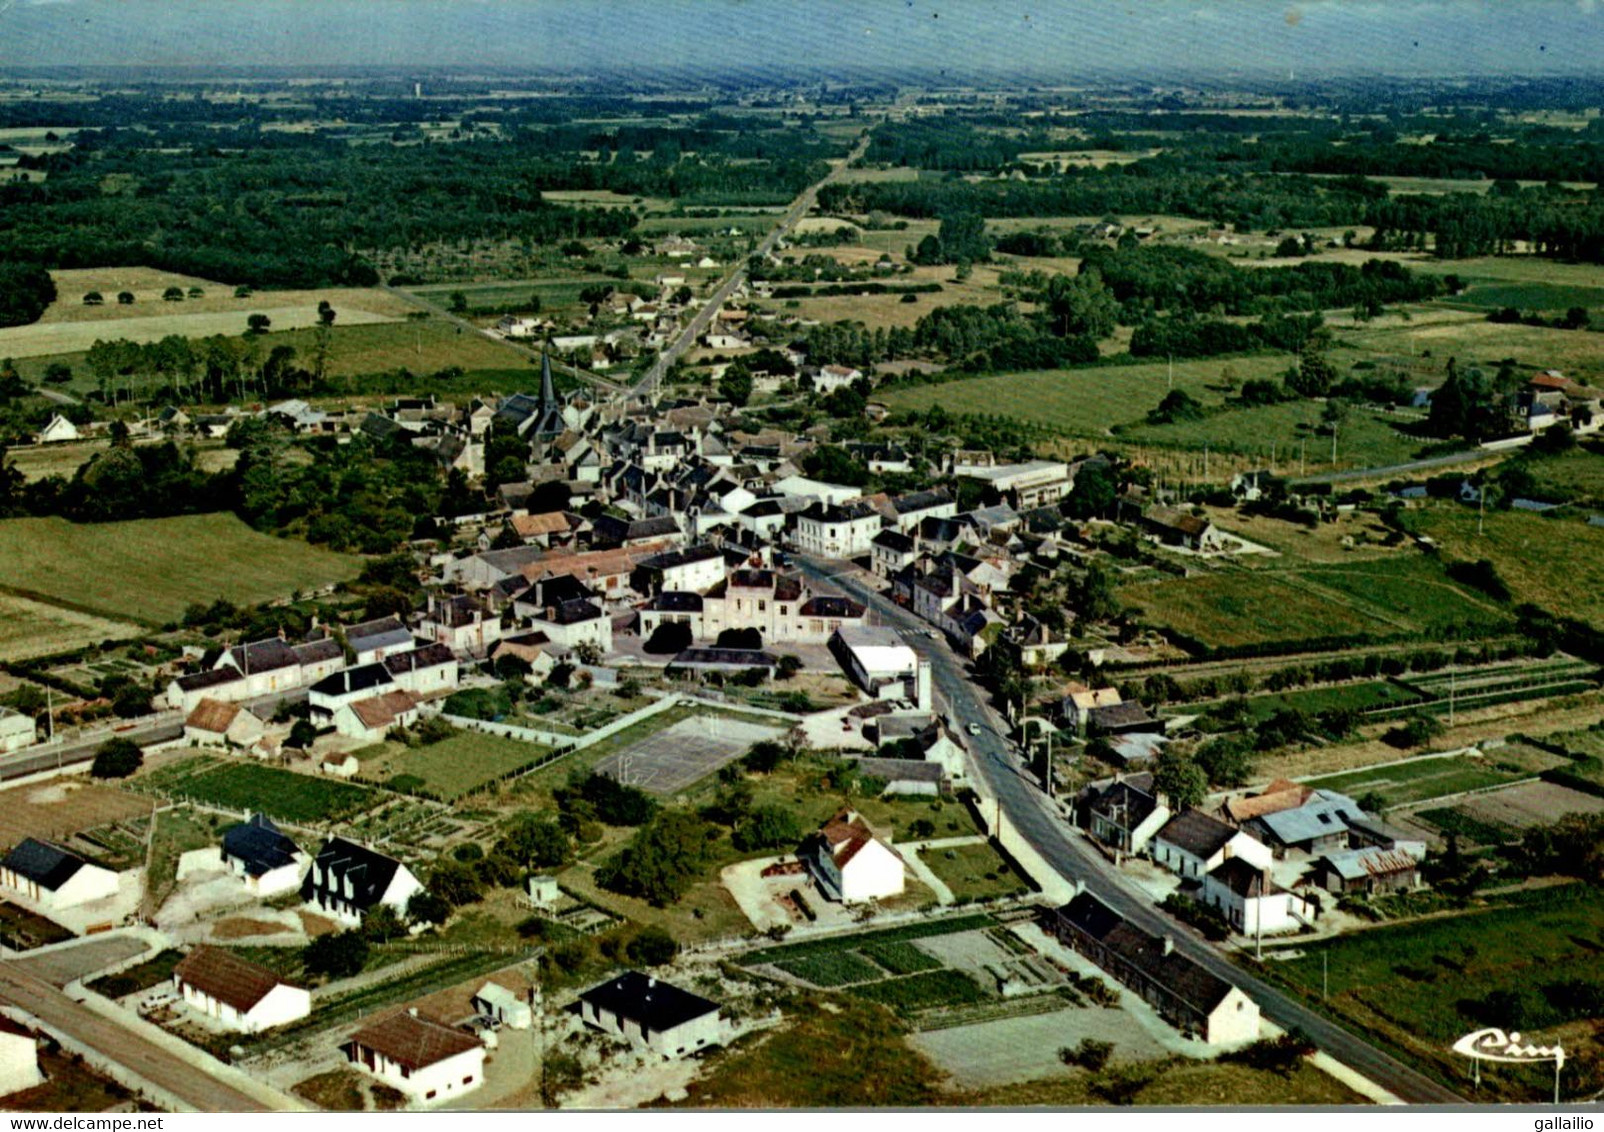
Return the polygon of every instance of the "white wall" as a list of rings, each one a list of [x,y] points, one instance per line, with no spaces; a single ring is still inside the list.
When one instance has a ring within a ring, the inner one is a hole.
[[[901,894],[905,888],[905,868],[903,862],[894,852],[878,841],[867,844],[850,860],[842,871],[841,885],[843,902],[848,903],[884,898]]]
[[[375,1054],[375,1066],[371,1069],[359,1059],[352,1061],[355,1065],[406,1095],[417,1105],[440,1104],[477,1089],[483,1082],[483,1065],[485,1054],[483,1046],[452,1056],[403,1077],[401,1066]]]
[[[1232,987],[1225,998],[1207,1018],[1206,1025],[1205,1041],[1211,1044],[1233,1044],[1257,1040],[1260,1033],[1260,1011],[1258,1005],[1245,995],[1241,988]]]
[[[31,1037],[6,1032],[0,1034],[0,1097],[37,1086],[45,1079],[38,1065],[36,1041]]]

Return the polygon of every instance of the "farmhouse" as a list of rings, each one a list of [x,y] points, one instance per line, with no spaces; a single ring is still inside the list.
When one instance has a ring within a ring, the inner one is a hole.
[[[0,894],[19,897],[45,912],[68,909],[116,895],[119,888],[118,874],[53,843],[29,837],[22,841],[0,860]]]
[[[311,686],[308,693],[312,722],[329,726],[340,708],[360,700],[395,689],[395,682],[384,663],[370,663],[342,670]]]
[[[1267,868],[1238,857],[1228,857],[1206,874],[1203,880],[1201,899],[1204,904],[1219,910],[1235,931],[1248,935],[1281,933],[1295,930],[1314,919],[1314,909],[1304,898],[1276,884]]]
[[[38,1062],[38,1042],[33,1033],[0,1014],[0,1098],[41,1085],[46,1080]]]
[[[9,753],[31,745],[36,742],[37,732],[34,718],[10,708],[0,707],[0,754]]]
[[[269,970],[240,958],[220,947],[198,946],[173,968],[173,985],[185,1005],[225,1029],[245,1033],[256,1033],[306,1017],[311,1009],[309,991],[284,982]]]
[[[1196,809],[1189,809],[1171,819],[1151,840],[1149,852],[1155,862],[1186,879],[1199,880],[1227,859],[1240,858],[1260,868],[1268,868],[1273,858],[1272,852],[1245,832],[1219,821]]]
[[[221,847],[221,860],[231,872],[242,879],[248,891],[261,898],[299,888],[306,854],[265,815],[255,813],[246,822],[234,825],[224,831]]]
[[[1055,914],[1055,934],[1062,941],[1086,957],[1153,1006],[1164,1019],[1185,1034],[1196,1035],[1209,1044],[1234,1044],[1255,1040],[1259,1034],[1259,1008],[1242,991],[1175,950],[1171,937],[1153,937],[1130,924],[1092,894],[1083,891]]]
[[[915,538],[893,529],[884,529],[871,540],[870,551],[873,571],[878,577],[887,578],[911,566],[919,557],[918,542]]]
[[[1086,805],[1087,827],[1094,838],[1123,853],[1136,854],[1142,852],[1151,840],[1168,822],[1171,811],[1161,800],[1154,786],[1152,774],[1139,774],[1098,787],[1093,785]]]
[[[412,694],[404,690],[396,689],[344,704],[334,711],[332,721],[335,729],[339,734],[367,742],[381,742],[392,728],[413,726],[418,720],[418,701]]]
[[[1065,695],[1061,704],[1061,713],[1066,726],[1078,734],[1085,729],[1090,710],[1122,703],[1121,696],[1117,689],[1110,687],[1099,689],[1076,688]]]
[[[1314,790],[1302,804],[1255,817],[1245,823],[1245,827],[1274,849],[1279,857],[1293,851],[1316,855],[1348,847],[1350,838],[1349,821],[1363,821],[1365,816],[1352,799],[1331,790]]]
[[[367,912],[382,903],[403,914],[411,895],[423,890],[423,886],[408,868],[399,860],[339,837],[333,837],[323,845],[301,884],[301,898],[316,910],[350,926],[358,926]]]
[[[1153,508],[1142,517],[1143,524],[1162,544],[1177,547],[1204,554],[1221,552],[1231,548],[1228,539],[1208,520],[1188,513],[1168,508]]]
[[[700,545],[681,550],[661,552],[641,560],[632,577],[632,584],[638,593],[651,594],[672,591],[704,593],[725,578],[724,552],[711,545]]]
[[[198,746],[226,747],[231,746],[248,747],[261,738],[265,730],[263,722],[240,704],[203,697],[187,717],[184,724],[184,739]]]
[[[496,643],[490,651],[488,658],[493,666],[504,657],[513,657],[529,665],[529,672],[524,676],[527,683],[542,684],[556,664],[550,650],[551,641],[544,633],[528,632],[504,638]]]
[[[615,1034],[668,1058],[676,1058],[721,1042],[721,1020],[719,1004],[637,971],[628,971],[579,995],[580,1018],[587,1024],[605,1032]]]
[[[797,850],[797,856],[827,898],[845,903],[855,903],[898,895],[905,889],[905,865],[899,854],[877,836],[860,815],[853,811],[843,809],[818,832],[809,836]]]
[[[1381,894],[1409,890],[1419,886],[1419,858],[1405,850],[1370,847],[1335,851],[1320,857],[1309,872],[1309,883],[1336,894]]]
[[[442,597],[431,594],[428,600],[428,607],[418,626],[417,633],[429,641],[446,646],[458,654],[481,656],[504,634],[502,619],[478,597],[466,595]]]
[[[407,1096],[413,1104],[427,1105],[455,1098],[482,1085],[485,1048],[477,1039],[460,1030],[421,1016],[414,1010],[395,1013],[356,1032],[342,1047],[348,1062]]]
[[[166,699],[168,708],[192,712],[202,699],[233,700],[248,698],[247,682],[241,673],[230,664],[210,670],[177,677],[167,686]]]
[[[288,690],[299,686],[303,681],[300,660],[293,648],[281,638],[271,638],[235,647],[223,653],[218,659],[214,667],[221,670],[230,668],[243,675],[245,683],[244,697],[255,697]]]

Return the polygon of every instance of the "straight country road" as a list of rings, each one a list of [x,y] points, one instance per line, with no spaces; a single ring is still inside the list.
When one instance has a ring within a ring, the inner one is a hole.
[[[0,998],[33,1015],[46,1029],[88,1047],[103,1057],[168,1093],[193,1110],[203,1112],[275,1112],[275,1107],[222,1081],[207,1071],[211,1057],[198,1052],[192,1061],[153,1042],[142,1035],[96,1013],[42,979],[21,970],[10,962],[0,962]]]
[[[1289,478],[1289,482],[1295,485],[1302,484],[1337,483],[1387,477],[1399,476],[1497,457],[1502,454],[1477,448],[1398,464]]]
[[[883,624],[901,630],[917,653],[931,664],[933,683],[954,721],[981,724],[981,734],[969,737],[975,769],[987,792],[997,800],[1019,832],[1065,880],[1083,884],[1115,911],[1148,933],[1174,937],[1176,948],[1214,974],[1238,986],[1258,1004],[1264,1017],[1286,1030],[1300,1029],[1323,1051],[1411,1104],[1466,1104],[1460,1096],[1237,966],[1224,954],[1157,910],[1150,896],[1136,887],[1069,825],[1018,760],[1004,725],[946,644],[925,638],[926,623],[875,591],[851,563],[795,557],[802,572],[822,587],[837,589],[870,607]]]
[[[717,312],[746,278],[746,267],[744,261],[735,266],[690,321],[661,353],[657,361],[629,391],[630,398],[641,399],[654,391],[675,360],[691,347],[708,326]],[[763,256],[770,254],[778,244],[812,208],[820,189],[834,181],[865,152],[869,140],[866,135],[847,157],[834,165],[826,176],[806,189],[795,199],[783,218],[760,243],[752,254]]]

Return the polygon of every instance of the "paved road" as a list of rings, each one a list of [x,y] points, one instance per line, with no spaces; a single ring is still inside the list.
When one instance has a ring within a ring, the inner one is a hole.
[[[65,741],[59,745],[43,744],[0,758],[0,782],[6,782],[54,768],[75,766],[92,761],[97,750],[109,739],[114,737],[130,739],[143,747],[183,737],[183,713],[160,713],[137,723],[125,731],[102,732],[89,739]],[[274,711],[280,701],[299,702],[307,697],[307,689],[302,688],[260,697],[246,703],[250,709]]]
[[[44,1027],[97,1051],[102,1056],[166,1091],[197,1112],[258,1112],[275,1111],[263,1102],[209,1075],[198,1058],[194,1063],[152,1042],[142,1035],[92,1011],[43,980],[20,970],[10,962],[0,962],[0,997],[35,1016]]]
[[[913,648],[931,664],[934,685],[954,719],[983,722],[982,734],[969,739],[978,773],[992,796],[997,798],[1018,831],[1061,876],[1087,885],[1110,907],[1147,932],[1173,936],[1177,948],[1215,974],[1240,987],[1258,1003],[1264,1016],[1284,1029],[1301,1029],[1325,1052],[1410,1103],[1437,1104],[1464,1103],[1464,1099],[1247,972],[1184,927],[1157,911],[1149,895],[1134,886],[1065,822],[1041,790],[1034,775],[1022,769],[1004,727],[946,644],[923,637],[927,624],[873,590],[860,573],[846,563],[796,557],[802,572],[869,605],[885,624],[903,630]]]
[[[710,324],[714,315],[746,278],[745,260],[738,263],[672,343],[661,352],[656,363],[629,391],[629,396],[636,399],[645,398],[653,391],[676,359],[693,345]],[[833,166],[826,176],[803,191],[795,200],[778,225],[773,228],[752,254],[766,255],[772,252],[778,243],[812,208],[819,190],[839,177],[866,149],[869,140],[866,136],[844,160]]]
[[[1407,475],[1416,472],[1446,467],[1493,457],[1501,454],[1478,448],[1399,464],[1306,476],[1293,477],[1288,481],[1293,484],[1335,483]]]

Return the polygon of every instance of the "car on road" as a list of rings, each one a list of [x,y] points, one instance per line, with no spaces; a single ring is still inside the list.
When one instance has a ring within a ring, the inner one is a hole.
[[[940,633],[937,631],[932,629],[925,631],[925,636],[933,640],[940,640]]]
[[[972,736],[978,736],[982,730],[979,724],[975,723],[970,723],[967,727],[968,733]]]

